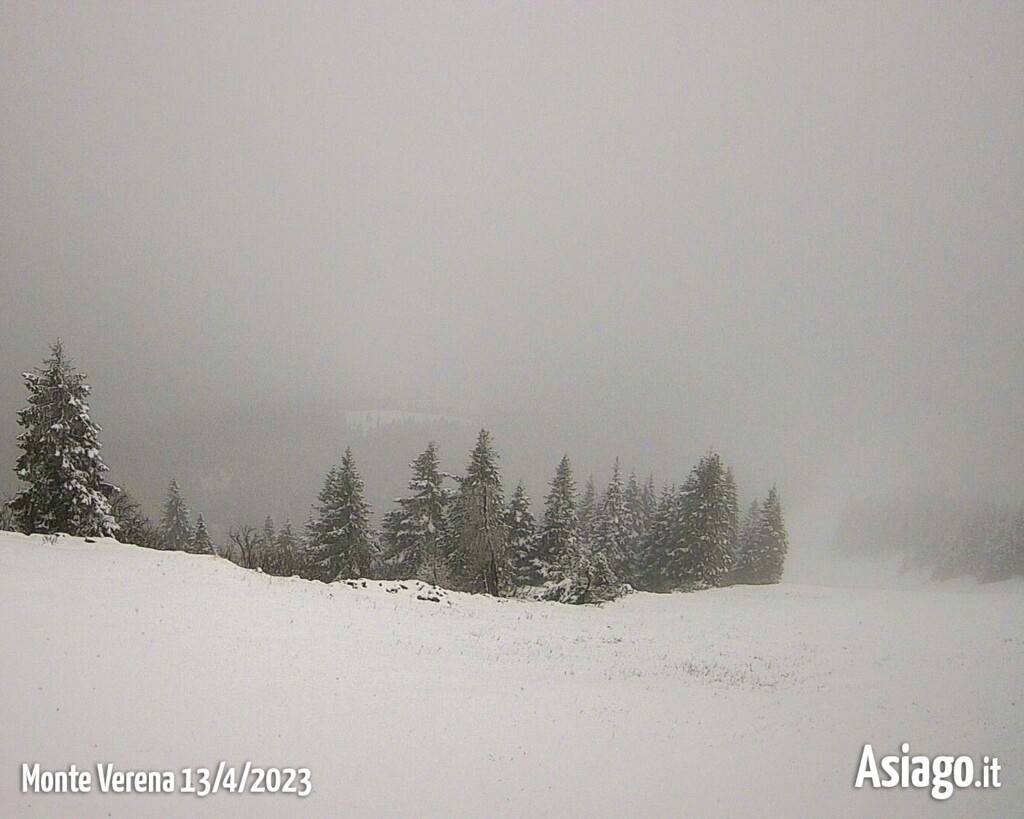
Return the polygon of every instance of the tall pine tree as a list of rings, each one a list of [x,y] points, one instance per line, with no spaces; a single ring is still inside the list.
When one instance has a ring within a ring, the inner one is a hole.
[[[512,582],[517,589],[535,583],[536,552],[537,544],[535,519],[531,509],[531,501],[521,481],[516,487],[511,497],[505,512],[505,527],[507,536]]]
[[[496,455],[488,431],[481,430],[471,455],[466,474],[461,480],[452,523],[454,529],[450,566],[458,590],[487,593],[497,596],[508,587],[507,555],[502,488]]]
[[[724,485],[728,518],[728,534],[730,557],[730,563],[734,562],[739,548],[739,532],[740,528],[738,491],[732,467],[726,469],[724,480]]]
[[[176,480],[172,479],[168,487],[161,524],[161,529],[167,549],[185,551],[189,549],[193,536],[188,509]]]
[[[739,584],[747,584],[757,582],[757,578],[761,570],[759,550],[759,546],[762,541],[760,530],[762,522],[762,514],[760,501],[754,499],[740,522],[736,548],[728,579],[730,583]]]
[[[676,486],[663,488],[652,513],[643,543],[638,582],[638,587],[650,591],[664,591],[668,589],[666,579],[668,575],[667,556],[673,548],[677,507],[679,506],[679,493]]]
[[[212,540],[209,534],[202,513],[197,516],[196,526],[189,545],[188,551],[197,554],[202,554],[211,555],[215,553]]]
[[[788,547],[788,539],[777,489],[773,486],[763,504],[755,500],[745,515],[740,528],[739,545],[734,565],[729,574],[729,581],[733,583],[754,584],[771,584],[780,582],[783,573]]]
[[[642,573],[642,560],[643,542],[648,524],[648,510],[645,505],[644,490],[635,472],[631,472],[624,491],[624,511],[625,515],[624,542],[625,561],[619,579],[636,586]]]
[[[385,515],[383,528],[386,552],[386,571],[390,576],[402,579],[415,577],[437,585],[446,585],[448,580],[443,544],[445,518],[451,493],[444,487],[436,444],[432,442],[410,465],[413,473],[408,485],[412,495],[397,500],[398,507]]]
[[[762,523],[758,531],[763,539],[759,547],[762,557],[763,564],[762,583],[779,583],[783,575],[786,557],[788,552],[788,537],[777,490],[773,485],[762,508]]]
[[[711,452],[696,465],[681,491],[673,525],[672,541],[665,558],[662,574],[668,588],[702,588],[720,585],[730,567],[731,557],[729,542],[729,509],[725,481],[725,473],[718,455]]]
[[[619,460],[615,459],[612,478],[596,513],[591,546],[592,552],[603,554],[616,577],[625,578],[631,575],[631,557],[628,551],[629,547],[628,525],[624,490],[621,474]]]
[[[537,585],[553,579],[560,579],[566,575],[576,553],[580,548],[576,502],[576,488],[568,456],[563,456],[552,479],[546,501],[544,514],[538,534],[531,583]]]
[[[307,530],[307,544],[310,575],[317,579],[326,580],[367,577],[371,575],[375,553],[375,537],[369,525],[370,509],[363,496],[363,483],[350,448],[347,448],[340,467],[332,467],[325,480]]]
[[[277,533],[273,551],[273,558],[265,569],[269,573],[281,576],[291,576],[295,574],[298,568],[298,544],[290,520],[286,519],[284,523]]]
[[[21,451],[15,470],[18,478],[28,484],[10,502],[16,524],[24,533],[64,533],[81,536],[113,536],[117,529],[108,498],[114,489],[102,480],[107,468],[100,455],[99,428],[91,419],[87,400],[90,389],[65,356],[61,342],[57,341],[51,348],[51,355],[42,368],[22,374],[29,392],[28,407],[18,412],[18,422],[24,429],[17,439]]]
[[[588,478],[578,504],[579,540],[588,549],[592,543],[594,530],[598,508],[598,500],[594,476],[590,474]]]

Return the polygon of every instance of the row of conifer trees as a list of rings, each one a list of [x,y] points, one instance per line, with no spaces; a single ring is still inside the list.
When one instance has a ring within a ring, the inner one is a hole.
[[[14,524],[22,531],[115,537],[147,547],[218,555],[269,573],[329,581],[352,578],[419,579],[445,588],[496,595],[524,594],[568,602],[591,602],[612,599],[629,587],[659,591],[710,587],[731,583],[774,583],[781,578],[788,543],[777,491],[773,488],[763,503],[754,502],[741,521],[734,475],[713,452],[702,458],[682,484],[657,491],[652,478],[641,483],[634,472],[624,481],[617,460],[608,487],[599,493],[591,477],[580,497],[568,456],[557,465],[539,521],[522,484],[517,485],[506,502],[496,454],[488,432],[481,429],[464,475],[443,473],[435,443],[412,462],[409,490],[384,517],[380,532],[373,527],[361,477],[350,448],[328,473],[305,528],[297,535],[288,521],[278,530],[269,516],[262,527],[234,526],[225,545],[215,546],[201,514],[193,525],[177,482],[170,483],[160,524],[152,525],[129,494],[106,483],[97,427],[88,416],[88,388],[56,344],[44,368],[25,375],[30,405],[19,414],[21,455],[15,471],[27,486],[8,503]]]
[[[656,591],[700,588],[733,583],[775,583],[781,578],[788,543],[777,492],[773,488],[763,503],[755,501],[740,519],[734,477],[714,453],[702,458],[682,485],[667,487],[657,494],[653,478],[641,483],[634,472],[624,481],[617,461],[607,488],[599,494],[591,477],[580,497],[568,456],[558,463],[539,521],[521,482],[505,501],[497,458],[488,431],[481,430],[464,476],[445,474],[434,442],[412,462],[409,490],[384,517],[381,531],[374,530],[361,477],[350,449],[328,473],[304,530],[297,538],[289,521],[279,531],[269,516],[261,529],[235,527],[220,553],[246,565],[274,574],[294,574],[325,581],[353,578],[417,579],[446,588],[502,595],[528,594],[572,603],[613,599],[626,587]],[[197,552],[214,552],[200,523],[193,534],[177,483],[171,482],[157,544]]]

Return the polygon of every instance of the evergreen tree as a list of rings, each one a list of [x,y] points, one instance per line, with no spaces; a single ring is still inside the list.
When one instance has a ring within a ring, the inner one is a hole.
[[[569,552],[567,565],[560,571],[561,579],[547,586],[542,599],[572,604],[582,604],[606,602],[618,597],[621,592],[621,585],[609,565],[604,553],[589,549],[577,541]]]
[[[493,449],[487,430],[481,430],[472,453],[466,475],[461,479],[453,523],[455,528],[450,566],[455,582],[459,590],[497,595],[503,591],[508,581],[506,540],[501,480],[497,465],[497,456]]]
[[[271,515],[267,515],[265,519],[262,531],[262,538],[264,546],[269,550],[275,548],[277,541],[276,525]]]
[[[682,490],[674,524],[673,541],[667,554],[663,571],[664,580],[669,588],[701,588],[719,585],[729,568],[731,557],[729,546],[729,511],[725,488],[724,471],[719,456],[710,452],[695,467]]]
[[[646,528],[650,526],[658,504],[658,497],[653,476],[649,475],[643,486],[641,494],[641,506],[643,518],[645,522],[645,530],[644,534],[646,535]]]
[[[298,563],[297,543],[289,520],[278,531],[272,517],[268,515],[261,530],[258,534],[254,558],[259,569],[265,573],[277,576],[293,576],[299,568]]]
[[[259,541],[256,559],[258,568],[265,572],[272,574],[279,574],[279,558],[277,546],[277,536],[276,525],[271,515],[265,517],[264,523],[259,535]]]
[[[175,550],[187,551],[192,541],[193,535],[191,527],[189,511],[181,494],[179,486],[176,480],[172,479],[168,487],[161,524],[161,529],[168,549]]]
[[[65,356],[61,343],[57,341],[51,348],[51,355],[42,368],[22,375],[29,392],[28,407],[18,412],[18,422],[25,430],[16,439],[22,452],[16,463],[16,476],[29,485],[17,493],[10,504],[17,525],[23,533],[64,533],[80,536],[113,536],[117,529],[108,498],[114,489],[103,481],[107,468],[100,455],[99,428],[91,419],[87,400],[90,390],[82,374],[77,373]]]
[[[651,591],[666,591],[665,579],[668,572],[668,555],[674,544],[673,537],[675,529],[674,525],[676,520],[679,494],[675,486],[663,488],[651,517],[644,541],[639,582],[639,587]]]
[[[624,549],[626,559],[621,579],[635,585],[639,583],[642,572],[643,552],[643,543],[649,521],[644,503],[643,489],[635,472],[631,472],[624,491],[624,513],[625,517],[624,536]]]
[[[200,513],[197,517],[195,529],[188,550],[193,553],[211,555],[216,553],[211,539],[206,527],[203,515]]]
[[[601,530],[602,510],[608,509],[607,505],[597,506],[593,480],[589,480],[585,498],[588,502],[593,535],[589,542],[581,538],[576,499],[576,489],[568,456],[563,458],[552,481],[546,504],[545,513],[538,536],[537,573],[540,581],[548,583],[543,599],[573,604],[597,603],[615,599],[621,592],[621,585],[598,538],[598,532],[608,532],[607,521]]]
[[[738,491],[732,467],[726,469],[724,480],[728,521],[728,535],[730,558],[730,562],[734,562],[739,549],[739,533],[740,527]]]
[[[578,505],[578,535],[580,543],[585,547],[589,549],[593,541],[594,527],[598,509],[598,499],[594,476],[590,474],[588,478]]]
[[[621,477],[619,459],[614,462],[612,478],[599,506],[595,519],[591,549],[592,553],[604,555],[613,573],[618,577],[627,577],[631,575],[631,556],[628,551],[629,547],[629,539],[624,489]]]
[[[631,584],[640,589],[648,590],[657,585],[653,580],[651,573],[652,554],[651,547],[652,543],[651,532],[658,506],[658,497],[652,475],[640,486],[635,500],[629,497],[635,491],[627,485],[627,508],[633,531],[632,535]]]
[[[293,530],[291,521],[287,518],[277,534],[276,545],[276,562],[274,574],[282,576],[290,576],[296,573],[298,566],[298,542]]]
[[[576,556],[583,548],[578,539],[579,526],[576,507],[576,488],[568,456],[563,456],[552,479],[537,540],[532,570],[528,581],[533,585],[538,585],[550,580],[564,578]]]
[[[746,512],[740,524],[736,550],[729,576],[729,582],[736,584],[745,584],[756,583],[762,571],[759,550],[759,545],[763,539],[760,533],[762,518],[761,503],[755,498]]]
[[[363,497],[363,482],[357,468],[350,448],[345,453],[340,468],[332,467],[326,478],[307,531],[309,572],[314,579],[328,580],[367,577],[372,572],[375,547],[375,538],[369,523],[370,510]]]
[[[762,583],[777,583],[781,581],[788,551],[788,538],[777,489],[773,486],[762,508],[762,523],[758,531],[763,539],[759,547],[762,558]]]
[[[578,599],[580,603],[597,603],[611,601],[620,596],[622,588],[620,580],[610,565],[604,552],[594,549],[588,550],[578,549],[573,553],[576,560],[572,566],[573,576],[578,586],[584,589]]]
[[[294,552],[299,544],[293,531],[293,527],[290,519],[286,519],[278,533],[277,538],[277,543],[279,548],[290,553]]]
[[[416,458],[410,466],[414,473],[408,485],[412,495],[396,500],[398,507],[384,517],[384,536],[387,553],[386,570],[390,576],[398,578],[416,578],[438,585],[446,585],[448,580],[443,541],[446,513],[451,495],[443,484],[436,444],[432,441],[423,453]]]
[[[537,540],[536,533],[536,522],[531,510],[531,502],[521,481],[515,488],[505,513],[505,527],[507,536],[512,583],[518,588],[533,584],[535,576]]]

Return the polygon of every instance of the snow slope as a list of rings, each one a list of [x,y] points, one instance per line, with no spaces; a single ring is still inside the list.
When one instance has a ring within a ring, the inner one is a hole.
[[[1019,585],[966,589],[866,590],[787,585],[771,588],[734,588],[687,595],[636,595],[597,609],[447,594],[432,602],[413,589],[356,588],[266,577],[215,559],[63,537],[57,543],[0,532],[0,772],[0,815],[41,816],[829,816],[1019,815],[1024,801],[1024,595]],[[17,792],[21,762],[39,761],[48,769],[108,762],[134,770],[216,765],[222,758],[235,765],[310,766],[315,792],[303,801],[293,796],[23,795]],[[918,753],[996,754],[1004,764],[1002,790],[957,792],[947,803],[935,803],[925,791],[856,791],[852,785],[863,742],[892,754],[904,740]]]

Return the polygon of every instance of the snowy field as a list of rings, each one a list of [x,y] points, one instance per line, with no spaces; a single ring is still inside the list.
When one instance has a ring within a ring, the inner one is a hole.
[[[0,786],[3,816],[1020,816],[1024,810],[1024,590],[1019,584],[876,590],[795,585],[726,589],[687,595],[637,594],[599,609],[452,595],[424,601],[415,589],[355,588],[265,577],[219,560],[67,538],[55,542],[0,534],[0,723],[3,735]],[[37,760],[50,769],[110,762],[131,770],[214,766],[220,762],[312,768],[312,796],[20,795],[20,763]],[[913,753],[996,755],[1004,765],[1001,791],[962,791],[940,804],[923,791],[857,791],[852,785],[863,743],[893,754],[905,740]]]

